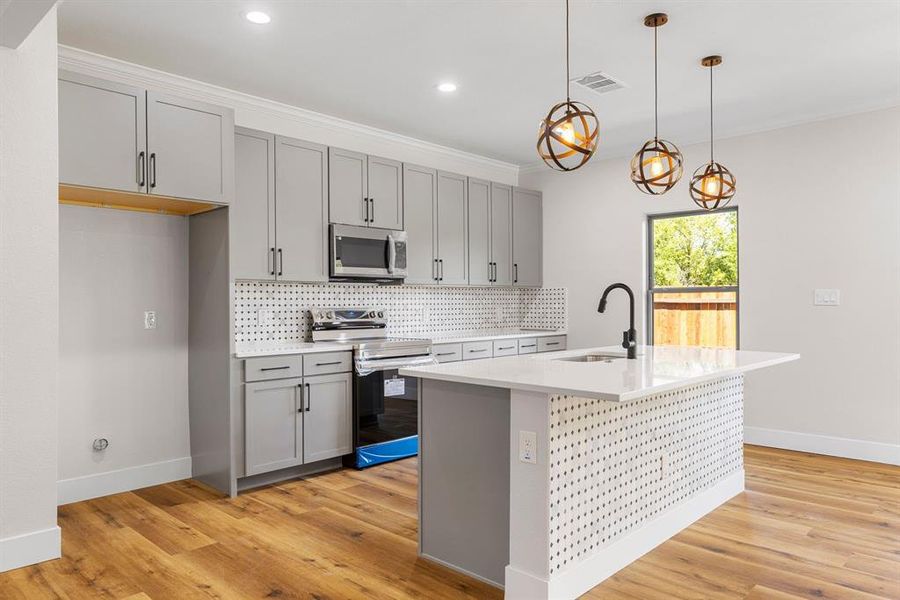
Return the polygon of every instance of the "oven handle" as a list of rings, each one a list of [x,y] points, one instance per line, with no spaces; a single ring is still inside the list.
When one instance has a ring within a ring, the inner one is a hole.
[[[411,357],[410,356],[384,359],[375,359],[355,358],[355,371],[357,375],[363,377],[375,372],[405,368],[433,365],[439,364],[437,360],[433,354]]]
[[[387,238],[388,244],[388,273],[393,273],[395,269],[396,255],[395,241],[393,235],[388,234]]]

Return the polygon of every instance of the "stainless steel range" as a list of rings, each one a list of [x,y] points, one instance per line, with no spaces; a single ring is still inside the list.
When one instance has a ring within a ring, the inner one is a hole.
[[[361,468],[414,455],[418,453],[418,379],[398,375],[399,368],[435,363],[431,340],[412,338],[393,338],[387,336],[387,324],[383,310],[370,308],[314,308],[310,310],[312,318],[312,338],[314,342],[340,342],[352,346],[354,361],[354,453],[345,461],[350,465]]]

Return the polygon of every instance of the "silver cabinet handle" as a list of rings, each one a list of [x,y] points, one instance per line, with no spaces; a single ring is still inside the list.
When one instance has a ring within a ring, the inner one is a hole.
[[[146,183],[146,175],[145,152],[141,151],[138,156],[138,182],[139,188],[143,188]]]
[[[554,346],[559,345],[559,342],[547,342],[546,345],[549,346]]]
[[[309,383],[305,383],[306,391],[305,398],[306,396],[306,407],[305,409],[308,413],[311,409],[311,388]]]
[[[445,352],[443,353],[437,353],[434,355],[439,356],[451,356],[455,354],[454,352]]]
[[[156,153],[151,153],[149,158],[150,176],[150,188],[156,188]]]
[[[486,349],[469,349],[468,352],[471,353],[478,353],[485,352],[488,350]]]
[[[524,348],[531,348],[536,346],[536,344],[530,344],[528,345],[522,345],[519,347]]]
[[[507,347],[498,347],[498,350],[507,350],[515,348],[515,346],[511,346]]]
[[[317,367],[326,366],[338,365],[342,364],[342,361],[335,361],[331,362],[326,362],[322,363],[318,362],[316,364]]]
[[[290,369],[290,366],[285,365],[287,366],[268,367],[260,368],[260,371],[272,371],[279,370]]]

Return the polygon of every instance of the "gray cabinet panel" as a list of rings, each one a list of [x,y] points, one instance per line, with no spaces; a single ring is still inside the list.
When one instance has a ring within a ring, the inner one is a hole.
[[[234,119],[232,110],[218,106],[154,92],[147,92],[148,166],[149,193],[153,194],[228,204],[233,196],[234,174]]]
[[[435,216],[437,197],[437,172],[433,169],[404,164],[403,181],[403,194],[406,229],[408,235],[407,248],[407,261],[408,275],[405,282],[415,284],[434,283],[436,279],[435,261],[436,257],[436,223]]]
[[[438,171],[437,235],[438,243],[439,275],[441,284],[462,285],[468,283],[468,248],[467,189],[467,181],[465,176]]]
[[[365,154],[334,148],[329,148],[329,165],[328,170],[329,192],[329,221],[335,223],[362,226],[367,226],[367,209],[365,200],[368,196],[367,181],[367,158]]]
[[[352,376],[349,372],[341,374],[312,376],[304,378],[305,390],[304,435],[304,462],[309,463],[350,453],[352,449]]]
[[[327,238],[328,154],[325,146],[277,136],[275,154],[276,253],[278,278],[283,280],[302,281],[324,281],[328,280],[327,259]]]
[[[469,178],[468,183],[468,227],[469,243],[468,247],[469,277],[469,283],[473,285],[490,285],[493,277],[492,259],[490,250],[491,188],[491,182]]]
[[[369,226],[390,229],[402,230],[404,221],[402,185],[402,162],[370,156],[367,159],[367,171],[368,175],[367,190],[370,205]]]
[[[303,460],[303,429],[301,388],[302,380],[298,378],[245,384],[245,471],[247,476],[301,464]]]
[[[146,148],[145,89],[99,80],[74,73],[60,72],[58,89],[59,119],[59,183],[135,192],[145,191],[146,173]]]
[[[230,207],[230,231],[231,275],[233,279],[275,279],[275,137],[271,134],[247,129],[237,128],[235,132],[235,197]]]
[[[491,183],[491,217],[490,221],[491,257],[494,264],[494,285],[507,285],[513,284],[512,251],[512,187],[500,184]]]
[[[542,202],[540,192],[514,188],[513,195],[513,272],[514,284],[520,286],[540,286],[542,282]]]

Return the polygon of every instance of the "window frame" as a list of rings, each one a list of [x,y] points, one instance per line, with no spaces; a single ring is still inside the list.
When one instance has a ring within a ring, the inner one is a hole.
[[[740,271],[740,219],[738,206],[730,206],[711,211],[701,209],[647,214],[647,239],[648,265],[646,298],[647,340],[647,345],[652,345],[654,337],[653,293],[702,292],[719,291],[735,293],[735,349],[741,348]],[[654,221],[672,218],[714,214],[732,212],[736,213],[736,224],[735,228],[737,255],[737,284],[733,286],[702,286],[680,287],[654,287]]]

